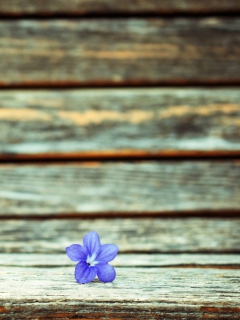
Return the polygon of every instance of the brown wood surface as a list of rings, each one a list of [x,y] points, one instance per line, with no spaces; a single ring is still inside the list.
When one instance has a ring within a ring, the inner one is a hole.
[[[193,214],[195,211],[205,213],[218,210],[225,210],[226,215],[230,214],[232,210],[239,213],[240,199],[240,161],[228,161],[222,162],[214,161],[196,162],[188,161],[165,162],[111,163],[104,164],[97,162],[51,165],[1,165],[0,170],[0,213],[2,217],[15,216],[49,216],[86,215],[107,215],[111,217],[128,214],[145,215],[149,213],[162,214],[175,212]]]
[[[159,268],[116,268],[117,276],[114,282],[109,284],[104,284],[96,280],[88,285],[78,285],[73,278],[74,263],[72,267],[44,268],[0,267],[0,301],[1,305],[0,310],[2,319],[69,319],[78,317],[82,319],[167,319],[203,319],[207,318],[228,319],[239,319],[240,312],[239,303],[239,282],[240,270],[199,269]]]
[[[135,89],[65,90],[60,91],[54,90],[0,91],[0,157],[9,159],[24,155],[54,157],[77,154],[78,156],[105,155],[110,153],[114,156],[125,154],[129,155],[160,154],[171,155],[171,151],[180,154],[186,151],[196,153],[200,151],[204,153],[240,152],[240,89],[178,89],[171,88],[167,89]]]
[[[219,84],[223,83],[238,84],[240,80],[239,70],[240,66],[240,18],[221,18],[211,17],[205,18],[137,19],[102,19],[37,21],[33,20],[6,20],[0,22],[0,86],[65,86],[78,85],[161,84]]]
[[[30,2],[27,0],[0,0],[1,15],[10,15],[17,16],[29,14],[44,15],[44,16],[56,14],[78,15],[99,14],[140,14],[161,14],[184,13],[216,13],[235,12],[240,10],[240,0],[214,0],[210,2],[206,0],[195,1],[191,0],[142,0],[130,1],[124,0],[120,1],[106,0],[71,0],[67,2],[63,0],[55,0],[51,1],[37,0]]]
[[[237,14],[240,10],[240,1],[146,0],[127,1],[101,0],[37,1],[17,0],[0,0],[0,108],[0,320],[34,319],[38,320],[101,319],[115,320],[204,319],[234,320],[240,318],[239,300],[240,252],[240,161],[226,157],[240,155],[240,88],[227,85],[240,85],[240,20]],[[100,234],[102,243],[118,244],[120,253],[112,263],[118,272],[114,283],[103,284],[97,280],[87,285],[77,285],[73,276],[75,263],[69,260],[64,249],[72,243],[81,243],[84,235],[94,229]],[[185,85],[185,89],[169,88],[150,88],[151,85]],[[216,85],[226,85],[221,88],[194,88],[189,85]],[[190,157],[214,156],[199,162]],[[117,86],[139,86],[139,89],[121,89]],[[183,159],[149,160],[177,156]],[[90,162],[67,162],[71,160],[86,159]],[[26,162],[9,164],[9,160]],[[109,158],[116,161],[98,162]],[[199,18],[206,14],[211,16]]]
[[[41,0],[37,0],[29,2],[28,0],[0,0],[1,15],[10,15],[17,16],[29,14],[44,15],[43,16],[57,14],[76,15],[101,14],[131,14],[148,13],[155,14],[188,13],[198,13],[235,12],[240,10],[240,0],[214,0],[210,2],[206,0],[200,0],[196,1],[190,0],[140,0],[130,1],[124,0],[120,1],[106,0],[68,0],[70,1],[58,0],[47,1]]]
[[[116,267],[194,267],[232,269],[240,269],[240,254],[200,254],[196,253],[186,254],[181,253],[169,254],[155,254],[151,253],[149,254],[118,254],[116,258],[110,264]],[[25,254],[23,253],[0,253],[0,266],[11,267],[42,267],[46,268],[55,267],[61,267],[72,266],[73,262],[68,258],[66,254],[58,254],[50,253],[52,254],[30,253]]]
[[[239,218],[225,219],[195,218],[183,219],[172,219],[150,218],[134,219],[127,218],[123,219],[70,219],[32,220],[0,220],[0,253],[6,253],[10,252],[17,253],[64,253],[66,247],[74,243],[81,243],[83,236],[90,231],[95,230],[100,234],[102,243],[114,243],[118,245],[121,253],[185,253],[189,252],[194,253],[240,253],[240,222]]]

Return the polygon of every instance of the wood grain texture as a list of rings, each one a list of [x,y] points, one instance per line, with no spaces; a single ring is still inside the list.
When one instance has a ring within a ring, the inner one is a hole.
[[[83,236],[90,231],[95,230],[99,233],[103,244],[108,243],[116,243],[119,247],[120,253],[213,253],[240,253],[240,219],[214,219],[206,218],[172,219],[150,218],[134,219],[127,218],[123,219],[70,219],[36,221],[32,220],[0,220],[0,253],[64,253],[66,247],[73,243],[81,243]]]
[[[78,285],[73,278],[74,266],[62,268],[38,268],[0,267],[0,280],[1,284],[0,295],[1,306],[0,315],[3,319],[68,319],[72,318],[91,319],[162,319],[203,319],[207,318],[228,319],[239,319],[240,312],[239,305],[239,278],[240,270],[193,269],[165,268],[117,268],[117,277],[113,283],[104,284],[96,280],[88,285]]]
[[[44,21],[26,20],[0,21],[0,86],[44,86],[95,85],[180,84],[192,83],[201,84],[239,83],[240,55],[240,18],[215,18],[198,19],[175,18],[167,19],[120,19],[60,20]]]
[[[42,15],[44,16],[58,14],[74,15],[103,14],[105,15],[110,14],[146,14],[150,13],[155,14],[190,13],[200,13],[233,12],[240,11],[240,0],[222,0],[220,1],[214,0],[210,2],[206,0],[193,1],[191,0],[142,0],[130,1],[124,0],[120,1],[106,0],[70,0],[67,2],[63,0],[54,0],[50,1],[38,0],[31,2],[27,0],[0,0],[1,15],[19,16],[31,14]]]
[[[133,89],[69,90],[56,90],[44,91],[40,90],[20,91],[0,91],[0,125],[1,129],[0,142],[0,157],[9,159],[24,155],[44,155],[48,157],[72,155],[73,153],[81,155],[92,154],[105,155],[109,153],[117,155],[124,153],[130,155],[147,153],[168,155],[172,152],[227,152],[240,151],[240,89],[172,89]]]
[[[80,216],[107,215],[111,217],[128,214],[145,215],[149,213],[161,214],[177,212],[181,213],[208,212],[219,210],[239,212],[240,198],[240,161],[210,162],[173,161],[171,162],[107,163],[103,164],[97,162],[50,165],[1,165],[0,170],[0,213],[2,217],[15,216],[50,216],[63,217],[75,215]]]
[[[198,254],[194,253],[188,254],[171,254],[118,254],[116,258],[110,264],[116,267],[187,267],[222,268],[231,268],[233,269],[240,268],[240,254]],[[45,254],[37,253],[39,254],[29,253],[26,254],[22,253],[0,253],[0,266],[11,267],[59,267],[72,266],[73,262],[68,258],[66,254]]]

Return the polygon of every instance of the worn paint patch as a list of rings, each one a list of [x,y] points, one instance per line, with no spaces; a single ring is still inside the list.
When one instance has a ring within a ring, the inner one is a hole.
[[[99,111],[93,110],[89,110],[82,113],[74,111],[66,111],[58,112],[58,116],[61,118],[72,121],[75,124],[84,126],[92,124],[99,124],[105,121],[111,121],[120,122],[124,121],[126,122],[130,122],[134,124],[138,124],[151,119],[154,117],[154,113],[152,111],[148,111],[134,110],[123,113],[118,112],[114,111],[105,110]]]
[[[36,47],[32,48],[32,47],[25,46],[19,47],[20,46],[1,48],[1,55],[17,55],[42,56],[47,57],[52,59],[57,58],[63,58],[64,56],[88,58],[101,59],[115,59],[119,60],[136,59],[146,59],[150,58],[165,59],[171,59],[180,58],[183,60],[195,59],[199,59],[200,57],[196,47],[192,45],[186,45],[180,48],[178,45],[174,44],[161,43],[159,44],[132,44],[128,50],[119,48],[118,50],[82,50],[82,48],[77,48],[71,51],[65,51],[59,48],[55,49],[53,55],[53,51],[52,47],[48,48],[45,45],[40,47],[38,42],[36,42]]]
[[[230,114],[233,112],[239,112],[240,108],[240,104],[229,104],[225,103],[227,104],[212,104],[204,106],[197,106],[195,107],[188,105],[171,106],[165,110],[159,111],[158,115],[159,119],[162,119],[172,117],[180,117],[185,116],[188,114],[198,115],[203,116],[210,116],[210,115],[218,113],[218,112],[226,114]]]
[[[205,115],[213,113],[220,112],[227,114],[229,114],[233,112],[239,112],[240,108],[240,104],[233,104],[226,103],[222,104],[211,104],[207,106],[201,106],[198,108],[197,109],[197,113],[201,115]]]
[[[62,50],[58,49],[57,51],[54,51],[54,55],[52,55],[53,49],[43,49],[38,47],[36,48],[32,48],[26,47],[24,48],[5,48],[1,49],[1,53],[3,56],[6,55],[21,56],[19,55],[25,56],[27,55],[35,57],[43,57],[41,56],[47,57],[50,59],[59,58],[64,58],[62,57],[66,56],[66,52]]]
[[[45,107],[47,108],[51,107],[55,108],[59,108],[64,107],[64,101],[65,100],[54,97],[52,100],[47,97],[45,98],[47,99],[36,97],[36,99],[31,99],[27,100],[27,104],[31,106],[31,107],[35,106],[43,108]]]
[[[47,48],[52,47],[56,47],[59,43],[56,39],[55,41],[52,37],[49,41],[46,37],[37,36],[33,38],[35,39],[37,44],[42,46],[40,47],[44,48],[43,47]],[[16,47],[21,48],[26,48],[26,46],[29,42],[28,43],[29,39],[27,38],[22,38],[22,39],[15,37],[11,37],[11,43],[15,45]],[[1,44],[5,46],[9,45],[9,37],[1,37]],[[30,28],[34,27],[33,26],[32,22],[30,22]],[[25,24],[29,21],[24,21],[24,25]]]
[[[235,118],[233,117],[225,117],[225,118],[221,120],[223,121],[221,121],[223,125],[228,126],[240,127],[240,117]]]
[[[25,121],[51,121],[51,117],[49,114],[35,110],[25,108],[23,109],[16,109],[18,108],[12,109],[14,108],[8,109],[1,109],[0,107],[0,120],[15,121],[20,121],[18,120]]]
[[[188,59],[199,59],[199,54],[197,48],[191,45],[187,45],[181,48],[177,45],[164,43],[160,44],[142,44],[138,43],[140,44],[135,44],[131,45],[131,50],[125,50],[121,49],[113,51],[102,50],[96,51],[90,50],[86,50],[80,53],[82,55],[90,58],[101,59],[119,59],[117,60],[126,59],[141,59],[156,58],[171,59],[175,58]]]

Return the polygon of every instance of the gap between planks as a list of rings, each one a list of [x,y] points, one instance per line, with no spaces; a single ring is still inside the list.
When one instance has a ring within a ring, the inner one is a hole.
[[[211,11],[207,11],[183,12],[173,12],[167,11],[158,13],[153,11],[150,11],[146,13],[142,12],[133,12],[133,13],[122,10],[122,11],[110,13],[109,14],[103,13],[92,13],[90,12],[83,15],[79,12],[63,13],[45,13],[47,12],[16,14],[8,12],[4,13],[0,12],[0,19],[3,21],[24,20],[28,21],[35,20],[41,21],[58,20],[64,20],[62,19],[71,20],[77,19],[86,20],[92,20],[109,19],[107,20],[127,19],[160,18],[158,19],[185,18],[196,18],[209,17],[230,18],[234,18],[239,17],[240,10],[233,11],[229,10],[224,12],[219,10]]]
[[[240,80],[236,78],[222,79],[221,78],[215,79],[185,79],[180,77],[172,80],[162,80],[140,79],[116,81],[106,80],[81,81],[65,80],[67,81],[55,80],[50,81],[52,82],[42,81],[24,81],[17,83],[13,82],[9,83],[0,80],[0,90],[39,90],[44,89],[42,90],[54,89],[59,90],[80,89],[100,89],[107,88],[111,89],[124,88],[149,88],[147,87],[155,88],[153,87],[160,88],[158,87],[167,88],[187,88],[191,87],[196,88],[206,87],[211,88],[218,88],[231,87],[235,88],[240,86]],[[39,23],[42,21],[40,19]]]
[[[68,219],[72,220],[77,219],[85,220],[106,219],[128,218],[135,219],[156,218],[167,219],[171,218],[172,219],[180,218],[179,219],[197,218],[212,219],[234,219],[240,217],[240,210],[220,210],[197,210],[179,211],[181,212],[173,211],[162,211],[156,212],[152,211],[136,212],[133,211],[129,212],[98,212],[100,213],[92,212],[76,212],[54,213],[45,213],[44,215],[41,213],[28,214],[24,214],[8,213],[9,214],[0,213],[0,221],[9,220],[19,220],[38,221],[55,220],[53,219],[63,220]]]
[[[161,88],[166,89],[190,89],[188,88],[196,89],[200,89],[205,88],[204,84],[202,85],[197,82],[193,80],[189,84],[181,83],[173,83],[172,85],[169,83],[163,83],[155,81],[151,82],[144,83],[140,81],[134,84],[133,82],[119,83],[109,82],[107,86],[106,83],[81,83],[81,84],[74,82],[60,82],[57,84],[40,83],[36,84],[35,82],[31,83],[23,84],[5,84],[4,87],[0,87],[0,91],[18,91],[20,90],[26,92],[32,91],[51,90],[60,90],[64,91],[73,90],[101,90],[105,89],[108,90],[119,89],[138,89],[136,90],[156,88],[157,89]],[[234,89],[238,89],[240,84],[240,80],[239,83],[234,84],[234,82],[225,82],[215,83],[213,82],[207,83],[207,88],[210,89],[227,89],[225,88]]]
[[[60,163],[62,164],[72,162],[81,162],[86,161],[90,162],[95,161],[107,162],[134,161],[149,161],[153,160],[160,161],[199,161],[197,160],[206,161],[214,160],[221,161],[239,159],[240,157],[240,150],[215,150],[211,151],[181,150],[165,150],[157,152],[149,152],[141,150],[124,150],[112,151],[107,151],[72,152],[56,153],[48,153],[26,154],[6,154],[0,153],[0,165],[6,163],[20,163],[18,164],[42,163],[55,164]]]

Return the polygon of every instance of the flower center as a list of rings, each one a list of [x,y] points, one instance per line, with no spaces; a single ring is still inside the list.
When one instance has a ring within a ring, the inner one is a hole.
[[[95,262],[96,254],[94,254],[90,257],[88,254],[87,258],[86,263],[87,261],[88,266],[93,266],[99,263],[96,261]]]

